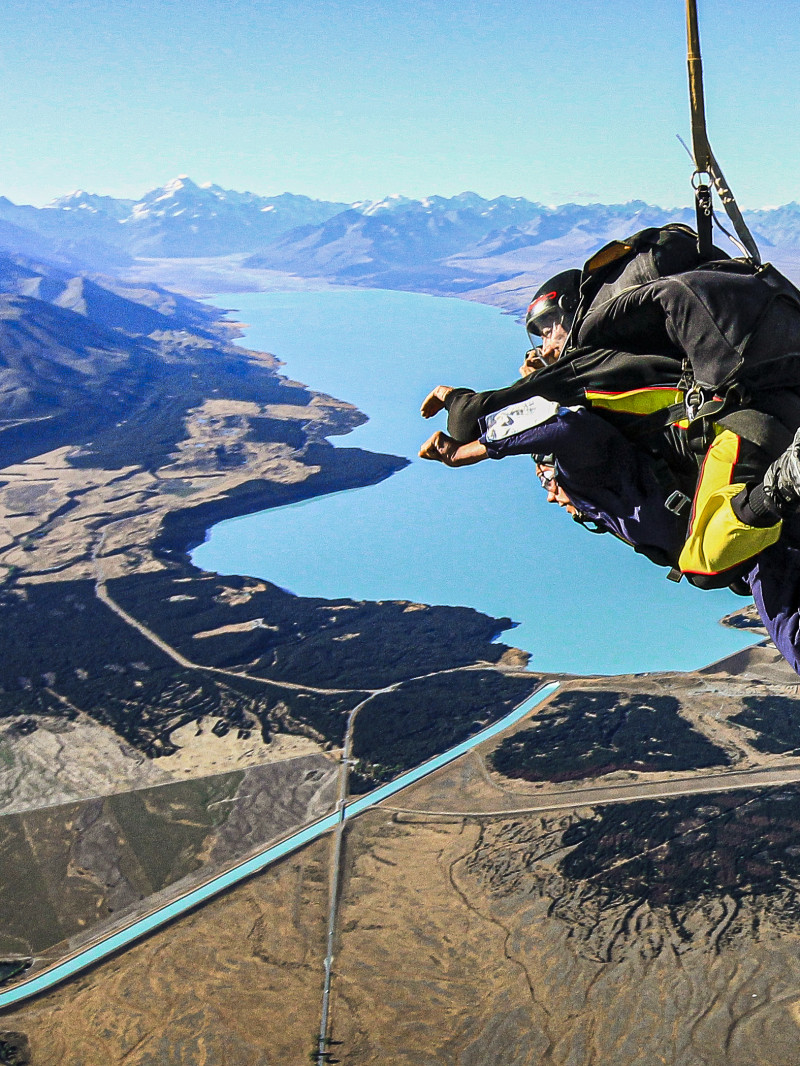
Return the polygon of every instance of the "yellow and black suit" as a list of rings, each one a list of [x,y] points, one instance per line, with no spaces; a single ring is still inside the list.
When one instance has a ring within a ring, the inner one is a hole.
[[[558,362],[506,388],[485,394],[457,388],[447,399],[449,433],[461,442],[478,439],[477,418],[536,394],[565,405],[586,404],[615,423],[659,464],[691,503],[686,542],[679,561],[680,570],[699,587],[721,587],[738,579],[753,558],[781,537],[782,519],[758,493],[767,467],[787,446],[800,423],[800,308],[791,285],[769,268],[761,275],[730,270],[695,270],[631,287],[596,307],[579,310],[569,346]],[[721,408],[719,420],[707,417],[693,422],[676,410],[684,399],[687,374],[706,400],[716,401]],[[640,429],[655,416],[660,428],[642,435]],[[721,404],[737,390],[739,420],[730,412],[737,402]],[[658,411],[675,408],[669,418],[658,423]]]
[[[752,558],[781,537],[782,522],[779,516],[771,514],[756,515],[747,507],[748,489],[760,482],[767,467],[774,457],[755,444],[721,425],[712,424],[707,430],[710,441],[702,454],[697,453],[690,423],[685,419],[679,419],[666,428],[657,444],[658,458],[665,463],[677,487],[691,501],[685,542],[677,566],[693,584],[705,588],[722,587],[730,584],[752,565]],[[604,414],[625,432],[635,427],[636,419],[679,404],[684,391],[666,386],[616,392],[586,389],[586,398],[598,414]]]

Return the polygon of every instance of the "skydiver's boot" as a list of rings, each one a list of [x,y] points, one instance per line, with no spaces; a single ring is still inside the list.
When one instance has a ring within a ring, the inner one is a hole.
[[[791,444],[768,468],[761,483],[739,494],[733,502],[733,509],[742,522],[754,526],[774,525],[778,520],[800,513],[800,429],[798,429]]]

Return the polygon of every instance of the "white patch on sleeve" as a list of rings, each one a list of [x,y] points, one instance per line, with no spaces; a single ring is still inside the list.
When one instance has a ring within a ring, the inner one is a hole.
[[[558,403],[536,396],[525,401],[505,408],[486,416],[486,430],[485,439],[492,442],[502,440],[526,431],[547,421],[558,414],[560,407]]]

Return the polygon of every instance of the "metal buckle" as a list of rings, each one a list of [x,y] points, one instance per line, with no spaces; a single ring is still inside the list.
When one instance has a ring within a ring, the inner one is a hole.
[[[679,490],[674,490],[664,503],[665,508],[676,515],[680,515],[691,502],[688,496]]]
[[[699,388],[693,387],[690,391],[686,393],[684,400],[687,418],[691,423],[697,416],[698,412],[705,402],[705,398],[703,392]]]

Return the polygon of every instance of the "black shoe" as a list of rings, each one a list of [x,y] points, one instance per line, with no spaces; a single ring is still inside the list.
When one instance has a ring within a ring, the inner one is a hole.
[[[728,586],[731,592],[739,596],[752,597],[751,588],[744,576],[742,576],[737,578]]]

